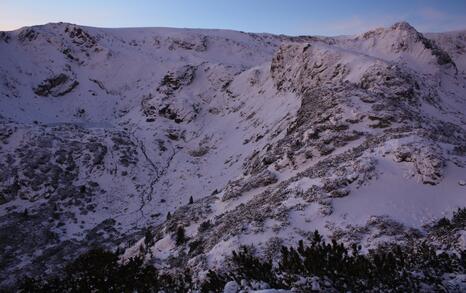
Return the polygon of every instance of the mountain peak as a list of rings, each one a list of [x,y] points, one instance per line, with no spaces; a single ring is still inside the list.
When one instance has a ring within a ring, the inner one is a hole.
[[[418,32],[412,25],[405,21],[400,21],[402,22],[398,22],[392,25],[391,28],[393,30],[397,30],[413,32],[419,33]]]
[[[398,22],[387,28],[380,28],[372,30],[357,36],[348,43],[344,43],[344,46],[351,47],[356,50],[387,61],[399,61],[403,60],[408,66],[418,71],[426,73],[432,73],[440,70],[439,65],[446,65],[446,68],[453,68],[456,73],[457,68],[449,53],[443,50],[435,41],[428,38],[418,31],[407,21]]]

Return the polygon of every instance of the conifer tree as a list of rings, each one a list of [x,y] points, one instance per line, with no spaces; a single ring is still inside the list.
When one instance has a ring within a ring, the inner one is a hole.
[[[178,226],[178,227],[176,231],[176,236],[175,240],[177,245],[181,245],[181,244],[185,243],[186,239],[185,232],[185,230],[183,226]]]

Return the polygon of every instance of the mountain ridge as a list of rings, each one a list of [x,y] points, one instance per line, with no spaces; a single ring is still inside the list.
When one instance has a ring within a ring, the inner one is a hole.
[[[466,204],[464,181],[466,161],[466,59],[464,52],[466,32],[422,35],[406,22],[354,36],[345,37],[281,36],[220,30],[146,29],[101,29],[61,23],[29,28],[0,34],[0,109],[1,125],[0,224],[3,230],[2,261],[0,273],[3,284],[12,283],[11,275],[37,274],[44,265],[52,272],[87,248],[97,245],[125,251],[123,259],[142,254],[146,261],[167,269],[188,266],[200,275],[211,267],[221,267],[229,252],[241,245],[254,243],[265,250],[273,243],[293,244],[318,229],[327,237],[348,243],[357,243],[368,249],[391,239],[400,239],[411,231],[422,234],[426,225]],[[187,243],[177,245],[173,235],[181,225],[186,231]],[[456,249],[462,249],[460,232],[454,235]],[[143,237],[148,229],[154,237],[152,242]]]

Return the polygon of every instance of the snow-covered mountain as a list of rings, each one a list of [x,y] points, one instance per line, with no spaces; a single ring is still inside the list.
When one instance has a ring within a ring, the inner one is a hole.
[[[177,29],[162,28],[104,29],[57,23],[0,33],[0,279],[6,286],[22,275],[56,271],[66,262],[94,246],[125,250],[123,259],[142,253],[148,262],[164,268],[188,266],[200,276],[210,268],[220,267],[231,251],[245,244],[254,244],[266,251],[278,243],[290,245],[309,236],[316,228],[327,237],[348,243],[361,243],[365,250],[388,241],[400,241],[423,234],[428,225],[466,204],[466,31],[423,35],[404,22],[355,36],[341,37],[293,37],[219,30]],[[452,249],[464,249],[466,234],[460,231],[449,239]],[[188,241],[177,246],[173,234],[180,225],[184,227]]]

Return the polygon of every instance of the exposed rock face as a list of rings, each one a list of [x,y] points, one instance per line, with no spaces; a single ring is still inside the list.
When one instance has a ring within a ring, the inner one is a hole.
[[[57,75],[50,78],[46,79],[34,89],[34,93],[40,96],[48,96],[50,95],[56,97],[65,95],[70,92],[79,85],[79,82],[70,78],[68,75],[62,73]]]
[[[77,26],[72,25],[65,27],[65,33],[67,33],[74,43],[80,46],[84,46],[88,48],[91,48],[96,46],[96,41],[94,37],[93,37],[82,28]]]
[[[439,154],[439,150],[435,149],[430,146],[420,149],[416,149],[416,146],[409,145],[405,145],[394,151],[395,160],[398,162],[409,162],[413,163],[415,170],[414,175],[420,179],[423,183],[435,185],[441,182],[444,170],[445,164],[445,160],[441,154]]]
[[[6,32],[0,32],[0,40],[6,43],[8,43],[8,42],[10,39],[10,37],[8,33]]]
[[[189,122],[196,118],[196,117],[199,112],[199,104],[191,101],[178,101],[177,99],[173,99],[183,88],[188,86],[193,82],[197,68],[196,66],[187,65],[180,68],[175,72],[169,72],[164,75],[154,94],[151,94],[143,100],[142,109],[148,120],[154,120],[157,116],[172,120],[176,123]]]
[[[18,39],[23,42],[28,41],[30,42],[34,40],[38,37],[39,33],[32,27],[31,28],[27,28],[21,31],[22,32],[18,35]]]
[[[200,36],[194,36],[194,37],[187,40],[177,39],[172,39],[169,47],[169,50],[174,50],[178,48],[186,50],[193,50],[199,52],[203,52],[207,50],[208,46],[208,40],[207,36],[202,36],[198,35]]]
[[[182,87],[190,84],[193,80],[195,76],[196,66],[188,65],[181,68],[175,72],[169,72],[165,75],[160,83],[160,85],[157,89],[157,93],[158,92],[164,95],[168,98],[174,95],[174,92]]]
[[[405,22],[352,37],[292,37],[213,30],[143,29],[99,29],[66,24],[51,24],[0,34],[0,129],[0,239],[0,283],[9,285],[24,274],[39,274],[45,269],[55,273],[68,260],[95,245],[126,251],[125,258],[140,254],[149,262],[165,268],[190,267],[196,276],[215,266],[221,267],[225,257],[240,245],[253,243],[265,251],[272,243],[295,244],[296,240],[307,239],[317,227],[327,236],[370,247],[385,239],[404,239],[407,234],[421,232],[425,224],[466,203],[463,184],[466,162],[465,33],[423,35]],[[176,246],[173,235],[180,225],[186,229],[186,242]],[[156,236],[141,249],[142,237],[148,228]],[[29,62],[14,63],[23,58]]]
[[[272,172],[268,170],[265,170],[249,178],[244,178],[238,179],[229,183],[225,189],[224,195],[222,199],[224,201],[239,197],[243,193],[259,187],[264,187],[277,182],[278,180],[276,175]]]

